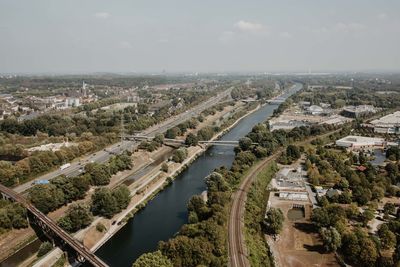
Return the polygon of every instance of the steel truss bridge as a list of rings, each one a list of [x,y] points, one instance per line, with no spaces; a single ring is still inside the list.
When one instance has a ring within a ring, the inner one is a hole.
[[[6,187],[0,184],[0,192],[4,199],[5,198],[17,202],[23,205],[27,210],[32,219],[30,222],[33,223],[41,229],[46,235],[58,240],[63,248],[71,250],[75,253],[75,259],[81,263],[86,262],[95,267],[107,267],[108,265],[95,255],[87,248],[81,243],[72,237],[66,232],[61,228],[52,220],[36,208],[23,197],[17,193],[13,190]]]

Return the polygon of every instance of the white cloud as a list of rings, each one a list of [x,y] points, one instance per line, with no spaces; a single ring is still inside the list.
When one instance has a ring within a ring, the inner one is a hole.
[[[389,16],[385,13],[381,13],[377,15],[377,18],[381,20],[384,20]]]
[[[287,39],[291,39],[293,37],[292,34],[291,34],[288,32],[282,32],[278,35],[282,38]]]
[[[220,34],[219,41],[223,42],[227,42],[231,41],[234,37],[235,36],[235,32],[231,31],[224,31],[221,35]]]
[[[98,12],[94,14],[95,17],[101,19],[106,19],[110,17],[111,15],[110,13],[106,12]]]
[[[317,28],[309,30],[313,33],[318,34],[324,34],[329,32],[329,29],[326,27],[320,27],[322,28]]]
[[[167,38],[161,38],[156,41],[159,43],[169,43],[169,39]]]
[[[346,23],[340,22],[336,24],[335,24],[333,28],[335,31],[339,32],[343,32],[347,33],[352,32],[356,32],[364,30],[366,28],[365,25],[364,25],[360,23]]]
[[[264,25],[257,23],[241,20],[233,24],[233,29],[222,32],[218,39],[219,39],[220,42],[225,42],[223,43],[229,42],[234,39],[240,38],[247,34],[258,35],[267,35],[270,33],[269,28]]]
[[[122,41],[121,43],[120,41],[119,47],[121,48],[128,49],[132,48],[132,44],[130,42],[126,41]]]
[[[242,20],[241,20],[234,24],[234,27],[238,30],[242,32],[254,33],[258,33],[266,31],[266,27],[263,25],[259,23],[255,23]]]

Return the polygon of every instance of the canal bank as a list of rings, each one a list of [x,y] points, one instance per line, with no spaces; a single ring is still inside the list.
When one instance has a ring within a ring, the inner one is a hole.
[[[111,226],[107,231],[104,236],[93,245],[85,244],[88,247],[93,251],[97,250],[110,239],[122,228],[125,227],[124,218],[129,218],[136,214],[137,209],[141,209],[145,207],[149,201],[151,201],[159,192],[163,190],[184,171],[200,156],[207,151],[210,147],[210,145],[200,145],[195,148],[191,147],[194,150],[184,162],[170,172],[166,176],[161,179],[155,181],[155,183],[151,189],[145,192],[139,201],[137,201],[131,205],[120,214],[116,220],[117,222],[122,221],[124,223],[118,223]],[[247,112],[242,116],[238,118],[230,125],[215,135],[213,137],[210,141],[213,141],[218,139],[229,131],[238,124],[241,120],[255,112],[263,106],[258,105],[255,108]],[[131,189],[132,195],[136,195],[136,192],[141,190],[141,187],[136,189]],[[161,170],[157,173],[163,173]],[[153,180],[155,175],[152,176]],[[143,187],[147,185],[143,185]]]
[[[95,253],[111,266],[131,266],[132,262],[140,256],[141,254],[155,250],[160,240],[167,240],[179,231],[180,227],[187,222],[187,210],[186,206],[190,198],[194,195],[199,194],[205,190],[204,178],[208,175],[216,168],[223,166],[230,167],[235,155],[232,147],[213,146],[200,156],[186,169],[181,174],[177,176],[176,181],[166,188],[151,200],[145,209],[140,211],[118,232]],[[221,140],[228,141],[238,140],[245,135],[257,124],[264,121],[273,114],[273,111],[279,106],[267,104],[263,106],[255,112],[243,119],[227,133],[222,136]],[[290,91],[282,97],[286,98],[303,87],[297,83]]]

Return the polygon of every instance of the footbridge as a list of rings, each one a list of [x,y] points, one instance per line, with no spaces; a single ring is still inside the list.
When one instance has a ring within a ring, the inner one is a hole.
[[[278,97],[273,98],[269,100],[267,100],[267,103],[274,104],[283,104],[281,103],[285,102],[286,99],[282,97],[278,96]]]
[[[92,266],[97,267],[107,267],[108,265],[101,260],[82,244],[72,237],[66,232],[62,229],[52,220],[45,215],[36,208],[23,197],[14,191],[0,184],[0,192],[4,199],[5,198],[17,202],[23,205],[27,210],[30,215],[32,215],[36,225],[42,229],[46,234],[52,235],[59,238],[63,246],[67,245],[70,250],[71,248],[75,254],[76,252],[76,260],[82,263],[88,263]]]
[[[209,141],[198,141],[198,144],[221,145],[226,146],[237,146],[239,143],[239,141],[219,140],[211,140]],[[133,136],[126,137],[130,139],[130,140],[143,141],[150,141],[154,139],[153,137],[138,135],[133,135]],[[164,138],[164,143],[169,143],[184,144],[185,142],[185,140],[178,139],[174,139]]]

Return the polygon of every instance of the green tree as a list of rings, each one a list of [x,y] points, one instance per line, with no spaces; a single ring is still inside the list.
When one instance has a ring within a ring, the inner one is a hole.
[[[292,161],[299,159],[301,155],[300,149],[297,146],[293,145],[288,145],[286,150],[286,154],[288,158]]]
[[[164,143],[164,135],[162,134],[156,134],[153,140],[154,141],[161,145]]]
[[[59,207],[65,203],[65,199],[63,191],[52,184],[48,184],[44,185],[36,185],[29,190],[29,198],[33,205],[37,208],[44,213],[47,213],[54,210]]]
[[[167,130],[165,134],[165,137],[169,139],[175,139],[176,137],[181,135],[181,132],[179,128],[178,127],[174,127],[172,128]]]
[[[186,138],[185,140],[185,144],[188,146],[195,146],[199,143],[198,142],[197,136],[192,133],[189,133]]]
[[[21,205],[23,204],[17,203],[10,203],[6,208],[7,212],[7,216],[10,218],[12,225],[13,228],[17,229],[24,228],[28,227],[27,215],[26,208]]]
[[[333,227],[326,228],[324,227],[320,229],[320,234],[325,248],[327,252],[336,251],[341,245],[341,237],[338,231]]]
[[[53,246],[50,242],[46,241],[42,243],[39,248],[37,255],[39,257],[41,257],[48,253],[51,249],[52,251]]]
[[[60,219],[58,223],[63,229],[69,232],[75,232],[86,227],[86,226],[90,225],[93,220],[93,216],[90,210],[89,206],[82,203],[78,204],[72,204],[68,209],[65,216]]]
[[[188,204],[189,217],[190,219],[190,214],[194,219],[195,217],[195,222],[200,221],[207,219],[210,215],[210,210],[206,204],[201,196],[197,195],[194,195],[190,200]],[[193,222],[194,221],[190,222],[193,223]]]
[[[174,151],[172,158],[173,161],[179,163],[181,163],[186,159],[187,155],[187,149],[183,147],[180,148]]]
[[[169,169],[169,167],[167,163],[165,161],[161,166],[161,171],[162,171],[166,173],[168,173]]]
[[[270,208],[267,212],[264,221],[264,225],[268,233],[275,235],[279,234],[282,229],[283,225],[284,217],[282,212],[281,209],[277,208]]]
[[[252,141],[251,139],[247,137],[244,137],[239,139],[239,146],[241,150],[245,151],[250,149],[252,145]]]
[[[327,208],[317,208],[312,211],[311,219],[313,223],[317,225],[317,227],[327,227],[331,226],[331,223],[329,214],[326,209]]]
[[[103,187],[101,188],[97,188],[92,196],[92,211],[94,215],[100,215],[105,217],[110,218],[118,211],[118,204],[112,193],[110,189]]]
[[[155,251],[157,252],[146,253],[142,255],[133,263],[132,267],[156,267],[154,266],[161,267],[173,267],[173,266],[170,260],[159,251]]]
[[[214,133],[213,127],[207,126],[198,131],[197,136],[198,140],[201,141],[205,141],[209,140],[213,137]]]
[[[148,106],[146,104],[140,103],[138,105],[138,110],[139,114],[146,114],[148,111]]]
[[[224,192],[229,191],[230,188],[228,183],[226,182],[225,178],[221,174],[217,172],[213,172],[205,178],[205,184],[206,182],[208,192]]]
[[[75,188],[76,192],[75,199],[82,199],[85,197],[86,193],[89,189],[90,185],[90,176],[85,174],[86,175],[81,175],[74,177],[70,178],[73,186]]]
[[[365,210],[360,216],[364,226],[367,226],[368,222],[372,220],[375,216],[373,212],[369,209]]]
[[[400,160],[400,148],[392,146],[393,147],[389,147],[386,151],[386,156],[389,160],[396,161]]]
[[[177,237],[166,242],[161,241],[159,245],[161,252],[169,258],[172,262],[173,266],[179,267],[194,266],[209,266],[213,258],[213,246],[206,238],[201,236],[190,238],[186,236],[177,236]]]
[[[8,216],[6,209],[0,209],[0,228],[4,229],[8,229],[12,228],[12,223],[9,217]]]
[[[118,211],[120,211],[126,208],[128,205],[131,199],[130,192],[127,186],[125,185],[119,185],[119,186],[114,189],[113,188],[112,194],[117,203]]]
[[[100,222],[96,224],[96,230],[99,232],[105,232],[103,231],[107,230],[106,226]]]
[[[387,224],[383,224],[379,226],[378,231],[378,235],[380,239],[382,247],[385,249],[390,249],[394,247],[396,243],[396,236],[393,232],[389,230],[389,228]]]
[[[103,164],[94,163],[90,163],[85,166],[85,172],[90,175],[92,184],[95,185],[107,185],[110,181],[111,175],[107,166]]]
[[[395,214],[395,209],[396,211],[395,205],[392,203],[389,202],[385,204],[384,207],[384,212],[390,214]]]

